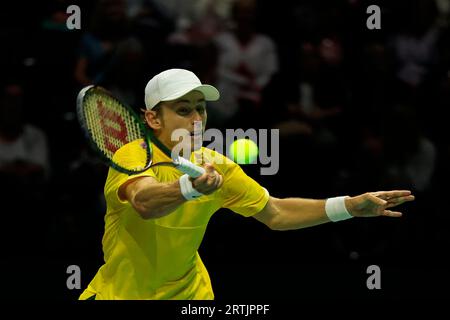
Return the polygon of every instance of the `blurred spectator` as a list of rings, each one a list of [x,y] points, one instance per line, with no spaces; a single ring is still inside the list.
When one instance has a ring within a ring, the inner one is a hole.
[[[143,49],[139,42],[131,39],[128,41],[118,44],[117,49],[117,54],[118,56],[114,66],[111,69],[108,81],[108,87],[118,99],[133,107],[137,108],[142,101],[141,89],[144,76],[143,72],[145,63],[144,58],[145,60]]]
[[[210,114],[212,122],[220,127],[228,123],[233,127],[254,127],[258,120],[254,113],[260,109],[263,92],[269,84],[278,69],[278,58],[276,45],[270,38],[263,34],[259,33],[255,29],[256,1],[240,0],[234,3],[232,10],[233,28],[220,34],[214,38],[218,53],[218,59],[216,73],[216,84],[221,94],[220,101],[211,103]]]
[[[443,26],[447,27],[449,26],[450,16],[450,1],[448,0],[435,0],[436,6],[439,14],[438,17],[438,23]]]
[[[168,38],[169,42],[176,43],[187,43],[199,45],[207,43],[216,35],[224,29],[229,21],[230,11],[233,0],[222,1],[212,0],[195,0],[193,1],[172,1],[172,16],[175,22],[176,28],[175,32]],[[171,1],[164,1],[166,6]],[[173,7],[177,3],[177,8]]]
[[[291,101],[288,109],[291,114],[299,116],[316,125],[320,130],[319,134],[324,134],[335,140],[336,138],[332,132],[325,133],[324,130],[328,131],[334,129],[331,126],[335,117],[342,113],[345,103],[346,93],[345,80],[342,69],[342,61],[343,57],[341,44],[337,38],[323,38],[317,46],[309,42],[303,43],[301,51],[298,90],[298,101]]]
[[[427,132],[433,141],[437,143],[440,148],[448,145],[447,133],[447,111],[450,104],[450,25],[441,30],[440,37],[436,47],[438,55],[438,61],[430,77],[434,81],[429,81],[425,88],[423,96],[417,104],[418,109],[422,111],[421,116],[422,120],[426,125]]]
[[[9,178],[9,183],[21,185],[31,183],[42,183],[48,178],[50,166],[48,160],[47,138],[42,130],[24,121],[23,91],[22,87],[18,85],[8,85],[1,91],[0,108],[0,171],[3,179]]]
[[[188,69],[195,72],[203,82],[208,82],[213,83],[215,80],[215,70],[217,62],[217,49],[214,45],[214,38],[228,26],[231,4],[235,0],[195,0],[189,1],[175,0],[173,1],[165,1],[160,5],[165,7],[170,11],[174,24],[174,30],[167,38],[166,58],[165,60],[167,68],[176,67]]]
[[[353,91],[353,99],[352,112],[356,118],[365,118],[369,115],[376,117],[380,114],[389,111],[390,106],[395,98],[396,94],[395,89],[394,60],[384,42],[380,41],[374,41],[366,43],[363,47],[357,59],[353,70],[354,76],[352,85]]]
[[[75,69],[75,78],[81,86],[92,84],[98,84],[107,85],[111,79],[111,74],[119,61],[131,51],[137,51],[140,45],[139,40],[130,36],[130,26],[126,14],[126,5],[125,0],[99,0],[96,4],[94,11],[91,17],[90,25],[88,31],[82,37],[79,57]]]
[[[347,142],[344,134],[348,134],[350,127],[348,123],[350,118],[343,116],[347,106],[348,86],[343,64],[344,56],[342,45],[338,36],[330,34],[330,36],[325,36],[316,43],[306,42],[301,43],[298,59],[297,77],[294,82],[296,86],[289,92],[284,93],[290,98],[287,104],[287,111],[281,121],[274,124],[274,127],[279,128],[283,139],[297,145],[298,149],[294,151],[290,149],[289,155],[299,159],[301,168],[306,168],[301,172],[297,172],[298,176],[305,184],[305,188],[321,192],[340,192],[336,190],[338,182],[337,176],[343,168],[346,161],[344,157],[333,157],[333,161],[329,161],[329,155],[346,152]],[[320,172],[311,173],[310,166],[322,167]]]
[[[384,189],[394,188],[412,190],[417,196],[418,202],[412,207],[408,208],[403,221],[399,223],[389,223],[381,221],[375,223],[363,221],[357,221],[358,227],[351,226],[336,240],[336,244],[341,243],[352,256],[351,259],[372,259],[376,258],[380,261],[387,259],[392,262],[413,259],[419,255],[425,254],[426,247],[430,245],[430,235],[435,232],[429,225],[431,221],[436,221],[435,212],[436,208],[429,204],[433,202],[433,182],[436,171],[437,157],[437,150],[435,145],[423,132],[423,127],[416,111],[411,105],[406,103],[394,105],[387,116],[378,115],[376,119],[359,120],[365,122],[358,135],[361,139],[359,143],[360,149],[347,157],[352,160],[351,165],[351,185],[359,188]],[[376,239],[376,235],[381,233],[384,237]]]
[[[397,63],[396,77],[400,82],[403,98],[417,97],[418,89],[420,89],[430,72],[430,69],[436,64],[437,56],[436,45],[438,41],[440,33],[439,25],[437,23],[437,9],[435,1],[421,0],[416,0],[412,1],[408,1],[408,5],[404,9],[405,22],[400,25],[398,34],[394,35],[390,41]]]
[[[141,67],[141,72],[146,72],[145,77],[147,78],[149,74],[154,74],[159,72],[165,62],[167,54],[167,39],[169,35],[174,29],[174,19],[171,12],[161,1],[153,0],[128,0],[126,12],[127,18],[131,27],[132,34],[137,38],[142,45],[142,53],[145,58]],[[139,85],[141,87],[145,86],[145,82]]]
[[[68,32],[71,31],[67,28],[66,23],[69,16],[67,12],[67,8],[71,5],[79,5],[81,0],[50,0],[42,5],[43,17],[41,24],[44,29],[51,30],[55,30],[63,32]]]
[[[386,188],[396,186],[410,189],[418,195],[430,190],[432,180],[436,164],[436,159],[437,153],[435,145],[423,134],[417,113],[409,106],[397,106],[392,112],[391,116],[386,119],[386,130],[384,133],[383,141],[385,158],[384,170],[385,174],[380,176],[382,185]]]
[[[355,181],[354,185],[377,187],[389,188],[395,186],[399,188],[409,189],[419,195],[430,190],[436,166],[437,149],[434,143],[425,136],[416,111],[408,104],[396,105],[384,119],[368,120],[360,133],[360,151],[354,154],[354,158],[358,160],[353,163]],[[368,166],[371,171],[365,171]]]
[[[75,29],[71,30],[67,28],[66,21],[69,15],[66,11],[70,5],[79,5],[81,10],[81,30],[86,27],[85,13],[90,9],[87,0],[52,0],[40,2],[36,16],[38,22],[33,31],[27,29],[27,34],[32,36],[30,41],[21,41],[31,43],[33,50],[27,50],[27,56],[28,72],[26,89],[27,97],[32,101],[38,102],[46,109],[44,113],[41,108],[32,108],[26,112],[47,134],[51,150],[58,150],[58,140],[63,138],[59,131],[64,129],[66,133],[65,139],[71,136],[71,130],[67,130],[67,123],[75,120],[74,99],[76,88],[73,72],[77,55],[77,50],[81,31]],[[51,154],[53,164],[57,163],[53,157],[61,152]]]
[[[33,246],[39,246],[43,237],[34,238],[45,230],[39,227],[45,226],[45,219],[41,219],[39,212],[43,212],[43,204],[46,199],[46,184],[48,180],[50,166],[48,158],[47,140],[43,131],[29,123],[25,120],[24,99],[24,93],[21,85],[11,84],[2,87],[0,94],[0,175],[1,183],[0,192],[2,199],[3,226],[6,226],[0,234],[0,241],[3,245],[2,250],[2,257],[13,255],[23,255],[22,247],[26,245],[28,250]]]

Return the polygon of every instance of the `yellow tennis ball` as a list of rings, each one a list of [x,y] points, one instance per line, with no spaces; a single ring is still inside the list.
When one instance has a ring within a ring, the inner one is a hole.
[[[230,145],[230,158],[234,161],[239,164],[250,164],[255,162],[258,156],[259,152],[258,145],[257,147],[256,143],[249,139],[239,139],[235,141]]]

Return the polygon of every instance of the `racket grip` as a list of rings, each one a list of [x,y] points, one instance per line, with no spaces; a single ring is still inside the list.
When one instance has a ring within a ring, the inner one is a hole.
[[[178,157],[174,162],[179,170],[193,178],[196,178],[200,176],[205,173],[205,169],[202,167],[196,165],[188,160],[187,160],[182,157]]]

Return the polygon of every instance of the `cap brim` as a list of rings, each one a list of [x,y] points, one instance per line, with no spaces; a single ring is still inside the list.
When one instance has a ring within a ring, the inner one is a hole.
[[[170,101],[175,100],[194,90],[200,91],[204,96],[206,101],[215,101],[219,99],[220,98],[220,94],[218,90],[213,86],[204,84],[205,85],[194,85],[191,87],[187,87],[182,90],[162,99],[161,101]]]

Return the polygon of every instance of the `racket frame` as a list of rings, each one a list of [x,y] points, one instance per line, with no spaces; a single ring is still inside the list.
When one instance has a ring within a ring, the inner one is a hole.
[[[77,115],[78,121],[82,129],[84,136],[88,140],[91,147],[98,156],[111,167],[120,172],[130,175],[139,174],[149,169],[152,165],[152,157],[151,134],[137,113],[131,108],[118,100],[105,89],[99,86],[94,85],[90,85],[83,88],[79,93],[77,97]],[[130,113],[139,127],[140,131],[144,133],[142,139],[144,140],[147,158],[147,162],[143,169],[136,170],[129,170],[117,164],[104,153],[98,146],[92,136],[91,130],[87,127],[87,121],[84,110],[84,105],[85,99],[91,90],[97,90],[108,96],[110,98],[115,100]]]

